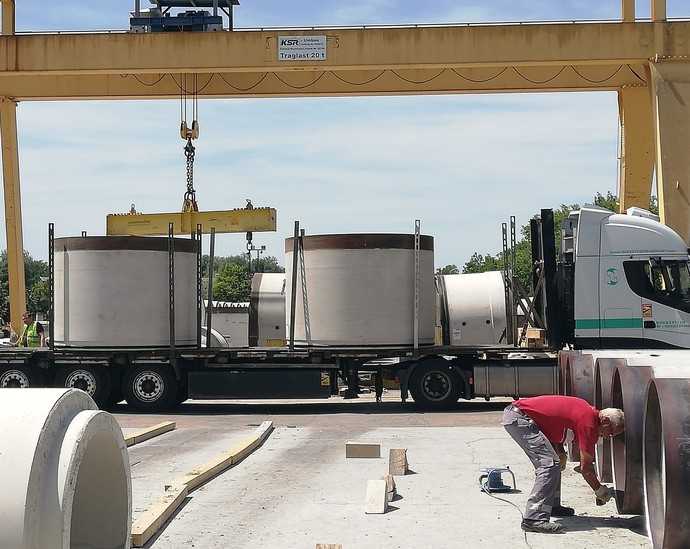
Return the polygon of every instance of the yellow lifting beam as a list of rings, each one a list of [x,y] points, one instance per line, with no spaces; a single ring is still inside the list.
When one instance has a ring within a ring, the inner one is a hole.
[[[143,236],[156,235],[167,235],[170,222],[174,225],[174,234],[179,235],[189,235],[195,232],[197,225],[201,224],[204,235],[210,233],[212,228],[217,233],[271,232],[277,230],[277,211],[273,208],[255,208],[251,209],[236,209],[227,211],[189,212],[145,214],[112,214],[107,216],[107,236],[120,235]]]

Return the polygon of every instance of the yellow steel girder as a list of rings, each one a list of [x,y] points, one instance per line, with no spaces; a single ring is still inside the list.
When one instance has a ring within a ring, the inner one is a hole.
[[[466,91],[503,91],[616,89],[622,86],[646,83],[641,68],[654,56],[690,56],[690,21],[675,21],[662,23],[640,22],[622,24],[600,23],[500,25],[262,31],[243,31],[210,33],[90,34],[48,34],[11,36],[0,39],[0,94],[23,100],[129,98],[166,98],[179,96],[182,73],[199,74],[198,94],[202,97],[340,95],[357,95],[403,93],[460,93]],[[326,35],[328,57],[322,61],[279,61],[278,44],[281,35]]]
[[[119,235],[143,236],[150,235],[167,235],[169,231],[169,224],[173,223],[175,235],[187,235],[196,232],[197,225],[201,225],[203,234],[209,234],[213,228],[216,233],[267,232],[277,231],[277,211],[273,208],[255,208],[253,209],[238,209],[225,211],[167,213],[145,214],[112,214],[107,216],[107,227],[106,234],[110,236]]]

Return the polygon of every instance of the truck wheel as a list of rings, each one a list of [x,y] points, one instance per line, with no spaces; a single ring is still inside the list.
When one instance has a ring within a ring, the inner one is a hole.
[[[178,387],[169,367],[151,366],[134,366],[124,375],[122,389],[127,403],[134,408],[141,411],[162,411],[174,406],[178,393]]]
[[[21,365],[23,366],[14,366],[0,370],[0,388],[32,388],[44,386],[44,378],[43,373],[29,366]]]
[[[410,381],[410,392],[417,406],[428,409],[442,409],[452,407],[457,401],[461,393],[463,382],[454,370],[450,366],[437,363],[422,364],[416,368]]]
[[[109,404],[112,386],[109,372],[103,367],[75,366],[61,368],[57,371],[55,379],[55,386],[59,387],[80,389],[87,393],[95,402],[99,408],[104,408]]]

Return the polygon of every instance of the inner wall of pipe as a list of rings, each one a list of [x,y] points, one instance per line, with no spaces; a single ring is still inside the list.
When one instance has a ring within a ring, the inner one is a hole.
[[[654,547],[662,547],[663,543],[665,524],[665,505],[666,497],[665,482],[665,455],[663,442],[664,438],[660,405],[658,394],[654,382],[649,387],[645,412],[644,427],[644,447],[643,451],[644,483],[645,500],[647,513],[647,530],[652,540]]]

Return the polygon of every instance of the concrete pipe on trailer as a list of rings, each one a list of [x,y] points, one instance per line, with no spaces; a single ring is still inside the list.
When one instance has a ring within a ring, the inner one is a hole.
[[[4,472],[0,500],[0,546],[4,549],[128,549],[130,545],[131,523],[131,483],[128,456],[122,432],[112,415],[98,410],[92,399],[83,391],[71,389],[5,389],[0,392],[0,430],[3,436],[3,450],[0,454],[0,471]]]
[[[622,514],[644,514],[643,475],[642,459],[644,408],[647,386],[652,374],[651,367],[631,367],[626,365],[618,366],[614,372],[612,384],[612,407],[621,409],[625,414],[625,432],[610,440],[612,471],[618,512]]]
[[[614,373],[618,367],[626,367],[626,362],[624,358],[597,358],[595,363],[594,376],[594,401],[593,405],[599,410],[612,407],[612,386]],[[613,482],[613,474],[611,456],[611,439],[600,437],[595,448],[597,473],[601,482]]]
[[[647,530],[654,549],[685,549],[690,546],[690,456],[690,361],[685,371],[661,372],[656,369],[647,389],[644,416],[643,441],[643,464],[645,504],[647,511]],[[672,377],[659,377],[665,374]]]

